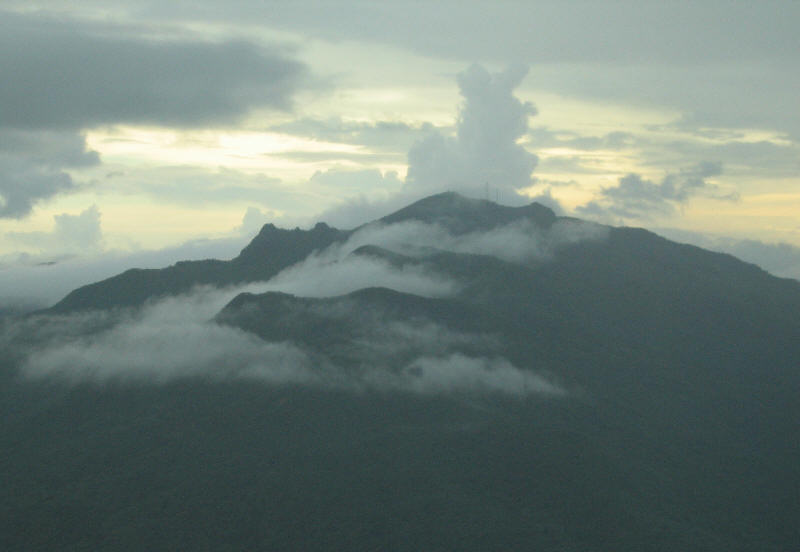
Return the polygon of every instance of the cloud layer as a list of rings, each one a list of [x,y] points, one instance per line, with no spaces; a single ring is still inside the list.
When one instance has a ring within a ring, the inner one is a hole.
[[[477,336],[460,336],[428,324],[421,328],[376,320],[373,330],[384,339],[354,344],[354,350],[363,363],[356,366],[339,366],[330,359],[288,342],[267,342],[239,329],[214,323],[209,320],[232,296],[244,289],[255,290],[258,286],[233,290],[199,289],[188,295],[161,300],[135,312],[117,313],[96,312],[53,317],[41,316],[27,319],[22,325],[5,326],[3,341],[34,342],[21,367],[21,375],[32,380],[53,379],[67,383],[116,384],[134,383],[159,384],[179,379],[196,378],[215,380],[248,379],[274,385],[305,385],[353,391],[407,392],[426,395],[449,393],[493,393],[516,397],[532,395],[564,395],[562,388],[529,370],[522,370],[500,357],[478,357],[446,352],[455,343],[473,342]],[[397,370],[379,360],[409,351],[428,351]],[[358,313],[340,313],[350,317]]]
[[[279,47],[267,50],[243,41],[208,42],[195,39],[167,40],[136,36],[129,29],[104,27],[97,24],[4,13],[0,25],[0,74],[16,76],[0,84],[0,126],[19,128],[84,128],[102,124],[139,123],[186,126],[231,120],[244,114],[255,105],[287,109],[306,75],[306,68]]]

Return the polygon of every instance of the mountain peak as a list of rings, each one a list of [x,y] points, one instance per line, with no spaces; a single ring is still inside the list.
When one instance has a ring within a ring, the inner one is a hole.
[[[409,221],[418,221],[430,224],[438,224],[457,234],[461,234],[479,230],[485,230],[504,225],[521,218],[529,219],[538,226],[548,228],[554,223],[557,217],[553,211],[544,205],[535,202],[521,207],[509,207],[486,200],[469,198],[452,191],[426,197],[379,220],[387,224]]]

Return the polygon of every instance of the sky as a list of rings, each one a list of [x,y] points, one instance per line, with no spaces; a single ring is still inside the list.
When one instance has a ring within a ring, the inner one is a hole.
[[[181,258],[231,258],[266,221],[283,227],[309,226],[318,220],[350,228],[424,196],[447,189],[512,205],[539,200],[564,214],[605,223],[648,227],[675,239],[735,253],[777,274],[800,278],[800,33],[800,2],[703,1],[694,3],[541,1],[515,2],[268,2],[251,0],[175,2],[2,0],[0,12],[0,295],[33,296],[35,286],[46,286],[52,295],[132,266],[164,266]]]

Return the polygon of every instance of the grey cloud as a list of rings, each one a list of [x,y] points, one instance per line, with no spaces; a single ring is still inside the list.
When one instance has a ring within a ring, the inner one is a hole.
[[[36,203],[60,193],[74,189],[74,184],[70,175],[61,170],[0,151],[0,217],[13,218],[21,218],[29,214]]]
[[[599,70],[596,65],[587,63],[536,68],[537,82],[541,88],[551,90],[562,95],[588,99],[677,112],[671,128],[695,133],[699,129],[751,129],[774,130],[789,133],[796,142],[800,137],[800,114],[794,107],[796,101],[792,91],[800,87],[800,59],[796,57],[777,60],[748,63],[742,59],[717,64],[645,63],[634,65],[610,64]]]
[[[352,40],[392,45],[427,56],[469,62],[524,62],[536,67],[537,88],[589,99],[679,110],[679,121],[689,127],[781,128],[800,138],[800,113],[795,107],[800,77],[800,35],[795,31],[800,17],[800,4],[791,0],[760,3],[719,0],[685,3],[623,0],[615,2],[503,2],[492,4],[449,1],[423,4],[415,1],[373,3],[351,0],[333,3],[301,2],[264,3],[253,0],[219,3],[206,0],[192,3],[192,21],[241,22],[297,32],[329,41]],[[146,7],[139,3],[134,15],[159,21],[186,19],[186,10],[171,3],[153,2]]]
[[[256,105],[288,110],[291,106],[293,95],[303,84],[308,72],[303,64],[293,59],[281,48],[265,49],[243,41],[217,43],[194,40],[155,40],[128,36],[118,37],[96,32],[92,24],[76,21],[54,23],[45,17],[4,12],[0,20],[0,74],[14,76],[0,81],[0,126],[23,128],[85,128],[108,123],[143,123],[165,125],[197,125],[236,119]]]
[[[531,174],[537,163],[537,157],[518,144],[517,140],[527,132],[529,116],[535,115],[536,111],[532,104],[522,102],[513,95],[513,91],[526,75],[528,69],[515,65],[500,73],[492,74],[479,65],[474,65],[458,75],[459,90],[465,99],[459,113],[455,137],[446,136],[433,129],[409,150],[406,183],[407,189],[431,191],[453,189],[463,191],[470,195],[480,195],[486,182],[494,188],[504,191],[504,198],[517,199],[516,190],[531,186]]]
[[[21,218],[29,214],[37,202],[47,199],[57,194],[71,190],[76,187],[71,177],[65,170],[70,168],[90,166],[100,162],[97,153],[88,149],[84,136],[72,131],[25,130],[4,128],[0,128],[0,217]],[[5,105],[1,111],[6,112]]]
[[[545,1],[532,3],[506,2],[492,4],[449,1],[422,4],[415,1],[388,3],[369,3],[353,0],[331,4],[306,1],[278,4],[239,0],[220,5],[209,1],[193,4],[195,17],[217,20],[262,21],[288,29],[303,31],[331,40],[364,40],[395,45],[427,55],[465,60],[496,60],[523,59],[530,62],[679,62],[697,64],[705,62],[793,58],[800,47],[795,27],[800,11],[796,3],[789,1],[770,3],[769,7],[748,3],[733,3],[717,0],[688,4],[628,0],[610,3]],[[158,16],[183,17],[183,11],[160,2],[151,4],[151,13]]]
[[[32,164],[54,169],[86,167],[98,164],[100,160],[97,152],[89,150],[84,136],[73,131],[60,131],[0,128],[0,152],[26,160]]]
[[[644,179],[640,175],[632,173],[620,178],[617,186],[602,189],[597,199],[577,208],[579,215],[598,216],[604,214],[626,218],[646,218],[652,215],[671,215],[678,206],[686,203],[691,197],[701,193],[723,199],[735,199],[717,194],[717,188],[705,179],[721,174],[722,166],[718,163],[705,162],[676,173],[667,174],[659,183]]]

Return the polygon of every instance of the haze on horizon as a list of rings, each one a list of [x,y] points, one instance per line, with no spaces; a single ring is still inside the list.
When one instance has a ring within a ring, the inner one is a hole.
[[[306,225],[321,218],[346,228],[384,214],[408,201],[449,188],[481,198],[487,182],[500,202],[518,203],[538,199],[566,213],[601,222],[649,227],[672,238],[729,251],[781,275],[800,277],[800,111],[795,107],[800,71],[800,6],[794,2],[736,3],[712,1],[688,5],[641,2],[362,3],[267,3],[242,0],[231,3],[82,2],[78,9],[56,2],[10,0],[0,12],[0,71],[5,77],[0,90],[0,295],[12,295],[22,267],[77,257],[85,264],[56,272],[29,269],[21,279],[72,287],[131,266],[162,266],[180,258],[231,257],[265,221],[283,226]]]

